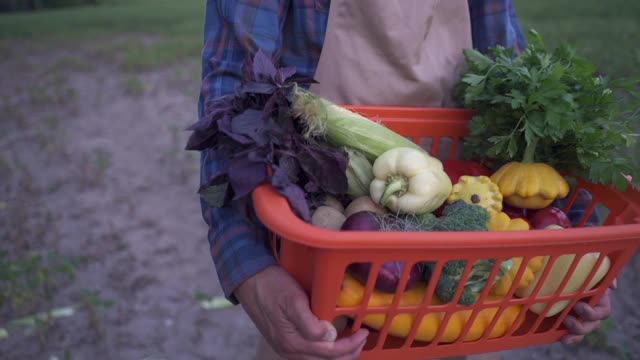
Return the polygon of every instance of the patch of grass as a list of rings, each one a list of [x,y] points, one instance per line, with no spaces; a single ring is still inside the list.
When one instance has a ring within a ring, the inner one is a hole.
[[[640,65],[640,22],[640,2],[636,1],[616,0],[606,1],[595,0],[567,1],[541,0],[536,1],[514,0],[516,11],[524,30],[534,27],[551,46],[567,41],[575,46],[579,54],[591,59],[599,66],[602,73],[615,77],[636,75],[640,75],[638,69]]]
[[[81,59],[77,57],[66,56],[57,60],[50,66],[46,69],[45,73],[57,73],[65,71],[89,72],[95,70],[95,65],[85,59]]]
[[[132,75],[126,76],[125,85],[125,93],[130,96],[134,96],[135,97],[143,95],[145,91],[145,86],[143,82],[139,78]]]
[[[609,343],[609,334],[616,326],[614,321],[610,318],[602,320],[600,328],[586,335],[582,346],[585,346],[591,349],[606,352],[624,360],[630,360],[634,358],[626,346]]]
[[[174,63],[181,59],[192,57],[197,57],[201,49],[201,42],[198,37],[182,36],[173,36],[159,41],[159,42],[143,47],[129,47],[124,53],[120,62],[122,66],[125,70],[146,70],[160,66]]]
[[[43,302],[48,302],[52,300],[54,294],[62,283],[75,277],[75,272],[80,263],[80,259],[64,256],[54,253],[44,255],[34,252],[18,258],[10,258],[6,252],[0,252],[0,290],[0,308],[7,307],[17,313],[30,312],[41,306]]]
[[[200,37],[204,16],[204,10],[205,2],[198,0],[110,0],[98,6],[92,6],[57,9],[27,13],[0,14],[0,37],[11,37],[36,38],[44,36],[58,38],[90,38],[100,35],[108,35],[116,33],[167,34],[192,34]]]
[[[203,1],[195,0],[109,0],[100,5],[59,9],[26,13],[0,14],[0,39],[31,39],[36,42],[44,38],[53,47],[62,42],[89,40],[107,47],[103,50],[98,50],[102,58],[119,64],[127,70],[144,70],[172,63],[186,57],[199,58],[201,47],[205,5]],[[125,35],[132,38],[139,39],[151,36],[160,39],[152,44],[142,44],[138,39],[109,46],[115,35]],[[67,61],[55,66],[72,67],[80,64]]]
[[[67,78],[63,75],[59,73],[56,73],[52,76],[47,78],[41,83],[28,87],[26,95],[28,103],[35,106],[58,105],[64,104],[76,98],[77,94],[76,90],[71,86]]]

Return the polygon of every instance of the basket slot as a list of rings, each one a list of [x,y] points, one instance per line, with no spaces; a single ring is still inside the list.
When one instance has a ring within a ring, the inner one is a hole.
[[[539,280],[529,296],[531,298],[536,298],[540,290],[552,267],[551,265],[555,263],[557,256],[550,256],[548,259],[547,265],[543,267],[540,271],[541,271],[540,278],[540,282]],[[538,327],[540,322],[542,321],[542,317],[538,317],[538,321],[528,328],[523,334],[528,334],[532,332],[532,330]],[[521,311],[526,312],[530,308],[533,303],[524,303]]]
[[[484,304],[488,303],[488,295],[497,276],[503,261],[508,259],[501,259],[500,261],[496,261],[487,280],[487,284],[482,291],[476,301],[477,304]],[[460,337],[454,342],[457,343],[463,342],[476,319],[479,314],[481,313],[482,309],[475,307],[461,332]],[[493,328],[494,321],[485,329],[484,334],[489,334]],[[494,320],[499,318],[501,311],[494,316]],[[503,309],[501,307],[500,311]]]
[[[280,248],[281,240],[282,240],[280,236],[272,232],[271,231],[269,237],[272,254],[276,260],[277,261],[281,260],[280,259]]]
[[[436,155],[434,156],[442,161],[447,160],[449,157],[450,152],[452,148],[453,138],[444,136],[437,138],[435,145],[435,150],[431,153]]]
[[[459,284],[456,289],[452,298],[445,309],[446,312],[443,318],[432,342],[434,344],[438,344],[441,340],[454,312],[458,308],[457,304],[462,294],[464,287],[463,285],[466,281],[468,277],[472,267],[478,259],[476,258],[470,258],[472,259],[467,259],[460,280]],[[431,276],[431,282],[437,282],[439,278]],[[449,261],[455,261],[454,259]]]
[[[600,253],[596,262],[584,282],[580,287],[575,293],[578,294],[584,294],[588,286],[596,274],[599,268],[603,262],[609,255],[607,254]],[[569,302],[565,309],[560,313],[556,320],[551,327],[553,329],[558,329],[568,314],[573,308],[577,302],[582,299],[576,297],[572,300],[568,300]],[[578,258],[574,259],[574,263],[578,263]]]
[[[403,266],[402,274],[395,291],[394,297],[391,304],[387,307],[388,311],[386,313],[385,319],[384,323],[382,327],[379,331],[379,336],[377,340],[376,348],[382,348],[385,343],[387,339],[389,328],[393,320],[398,314],[398,306],[403,295],[410,274],[413,268],[417,264],[413,263],[405,262]]]
[[[456,137],[452,139],[452,141],[448,154],[447,158],[450,159],[457,159],[460,146],[461,138],[457,137]]]
[[[415,336],[416,338],[418,328],[424,319],[425,314],[428,312],[431,306],[431,299],[433,298],[437,281],[428,281],[423,300],[416,314],[408,335],[405,339],[403,347],[411,346],[412,347],[418,346],[418,344],[423,345],[427,343],[423,341],[415,341]],[[440,276],[444,262],[442,261],[437,261],[432,268],[431,279],[436,279]],[[432,261],[425,261],[426,262],[434,262]]]
[[[593,211],[595,207],[596,203],[595,201],[591,201],[584,210],[584,211],[581,217],[576,225],[578,227],[584,227],[588,219],[594,215],[595,219],[593,221],[593,225],[599,225],[600,221],[599,217],[597,213],[593,214]]]
[[[463,158],[463,157],[465,146],[465,138],[457,138],[457,146],[455,150],[455,155],[452,157],[458,160],[464,159]]]
[[[557,300],[557,296],[559,296],[566,285],[571,276],[574,272],[578,262],[574,260],[569,268],[566,273],[558,287],[553,293],[547,296],[543,296],[542,298],[549,298],[544,308],[538,316],[535,323],[532,327],[536,333],[545,332],[541,327],[542,321],[546,318],[548,313]],[[549,262],[546,267],[552,269],[555,262],[559,261],[561,257],[556,257],[554,263]],[[548,279],[542,275],[539,281],[540,285]],[[538,299],[538,294],[536,293],[533,297],[534,300]],[[576,258],[583,255],[584,254],[577,254]],[[538,301],[533,304],[538,304],[542,302]]]
[[[417,144],[431,154],[433,154],[432,150],[433,144],[433,137],[429,136],[420,136]]]
[[[505,296],[508,299],[512,299],[515,292],[526,270],[530,263],[533,259],[533,256],[525,256],[522,260],[521,265],[513,281],[509,290]],[[518,316],[514,322],[510,327],[505,334],[505,337],[509,337],[513,335],[521,326],[522,322],[527,314],[527,311],[530,305],[523,303]],[[488,337],[488,333],[483,334],[482,340]],[[539,287],[537,287],[533,293],[537,293]],[[543,271],[544,269],[538,270]]]

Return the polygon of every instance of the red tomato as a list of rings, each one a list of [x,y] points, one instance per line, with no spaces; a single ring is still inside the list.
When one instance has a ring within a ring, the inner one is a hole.
[[[545,208],[537,210],[528,210],[527,214],[530,225],[532,229],[543,229],[550,225],[558,225],[564,228],[571,228],[572,224],[570,220],[566,214],[560,209],[556,207],[550,206]]]

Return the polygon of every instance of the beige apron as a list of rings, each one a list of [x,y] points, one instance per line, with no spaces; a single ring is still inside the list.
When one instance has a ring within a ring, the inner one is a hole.
[[[468,0],[331,0],[327,30],[315,77],[319,84],[312,85],[311,90],[339,104],[405,106],[452,107],[454,103],[452,97],[453,88],[464,68],[463,49],[472,47],[471,29],[468,6]]]
[[[468,4],[468,0],[331,0],[325,40],[314,78],[320,83],[311,85],[311,90],[339,104],[438,107],[453,107],[452,91],[464,68],[463,49],[471,47],[472,43]],[[280,359],[263,339],[258,347],[256,359],[267,360]]]

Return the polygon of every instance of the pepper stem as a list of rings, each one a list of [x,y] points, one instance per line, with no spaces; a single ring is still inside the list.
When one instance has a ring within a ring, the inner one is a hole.
[[[386,206],[391,196],[398,193],[402,193],[406,192],[407,182],[406,178],[400,177],[396,177],[389,179],[384,191],[379,200],[379,204],[382,206]]]
[[[538,141],[537,137],[536,139],[532,140],[532,142],[527,145],[524,152],[522,162],[525,163],[533,163],[534,161],[534,157],[535,151]]]

